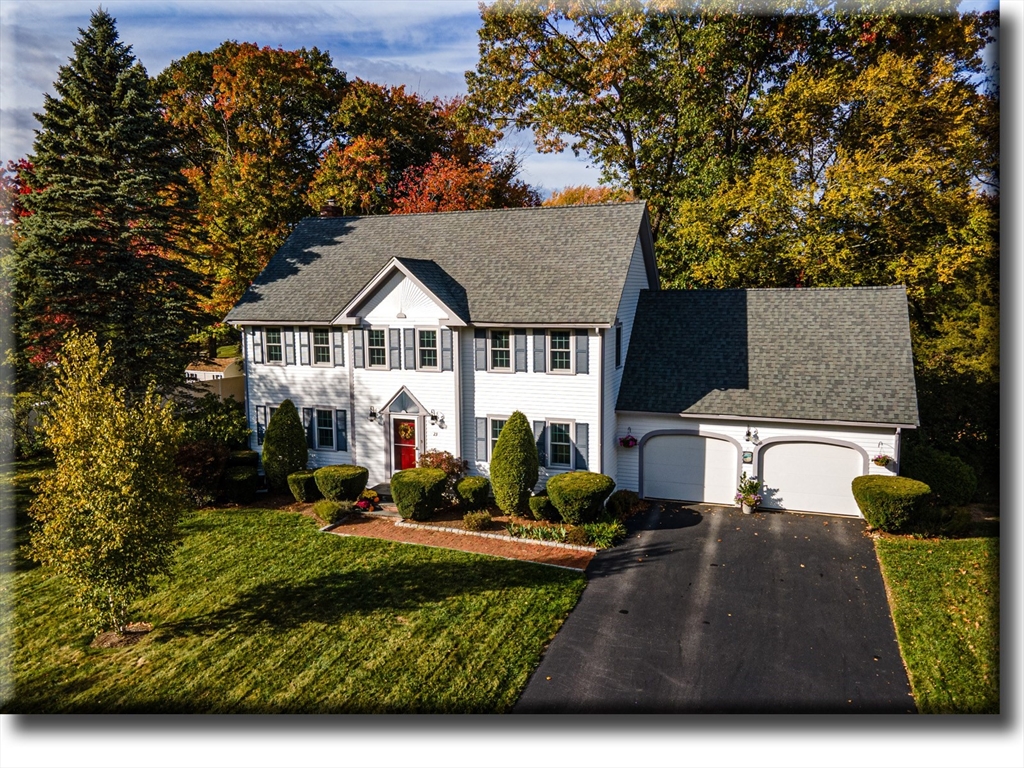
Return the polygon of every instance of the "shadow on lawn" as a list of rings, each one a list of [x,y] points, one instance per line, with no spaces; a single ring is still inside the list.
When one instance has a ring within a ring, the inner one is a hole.
[[[300,582],[277,581],[259,584],[238,594],[233,602],[221,609],[167,625],[167,634],[156,642],[162,642],[184,634],[211,634],[227,628],[245,631],[295,628],[310,622],[332,624],[351,614],[366,613],[381,609],[396,610],[416,609],[442,602],[449,598],[517,587],[540,587],[573,578],[566,572],[515,562],[490,561],[477,563],[447,563],[441,562],[387,563],[379,567],[359,568],[327,574]]]

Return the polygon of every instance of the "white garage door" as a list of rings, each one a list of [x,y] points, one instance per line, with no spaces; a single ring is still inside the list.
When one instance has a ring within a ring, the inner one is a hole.
[[[860,512],[852,494],[851,483],[854,478],[864,473],[862,456],[854,449],[842,446],[816,443],[780,443],[765,447],[760,454],[763,506],[769,508],[859,516]]]
[[[645,497],[652,498],[723,504],[732,504],[737,482],[737,454],[735,446],[723,440],[692,435],[664,435],[651,438],[644,444],[643,467],[643,488]]]

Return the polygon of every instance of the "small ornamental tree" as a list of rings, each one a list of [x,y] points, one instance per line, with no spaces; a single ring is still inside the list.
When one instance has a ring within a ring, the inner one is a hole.
[[[506,514],[520,515],[528,511],[528,501],[532,490],[538,481],[539,463],[537,448],[531,428],[524,414],[516,410],[511,416],[502,429],[494,448],[490,468],[490,478],[496,504]]]
[[[270,489],[277,492],[288,490],[288,475],[307,468],[308,452],[306,436],[297,410],[291,400],[285,399],[270,420],[266,430],[262,455],[264,469]]]
[[[124,629],[132,602],[149,591],[151,577],[169,572],[176,541],[176,525],[187,508],[184,484],[174,463],[183,428],[174,416],[173,407],[156,394],[152,384],[142,397],[127,402],[125,392],[108,383],[113,362],[110,347],[100,350],[94,336],[71,332],[58,358],[55,392],[43,421],[48,447],[52,450],[57,468],[40,483],[39,494],[29,510],[34,522],[30,543],[31,557],[68,579],[96,629]]]

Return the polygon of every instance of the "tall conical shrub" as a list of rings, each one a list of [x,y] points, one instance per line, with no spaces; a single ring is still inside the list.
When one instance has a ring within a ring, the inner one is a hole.
[[[306,436],[297,410],[291,400],[284,400],[275,412],[268,424],[264,441],[262,459],[269,487],[274,491],[288,490],[288,475],[307,468],[308,452]]]
[[[528,501],[532,490],[538,481],[539,461],[535,440],[529,424],[524,414],[516,410],[506,422],[495,445],[490,465],[490,479],[496,503],[504,513],[517,515],[524,514],[529,511]]]

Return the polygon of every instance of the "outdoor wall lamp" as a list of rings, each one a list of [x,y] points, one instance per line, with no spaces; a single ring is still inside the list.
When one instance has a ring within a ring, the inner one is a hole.
[[[371,422],[376,422],[378,414],[375,408],[372,405],[369,410],[368,420]]]
[[[759,437],[758,432],[756,428],[752,430],[750,428],[748,424],[745,435],[745,440],[754,444],[759,444]]]

